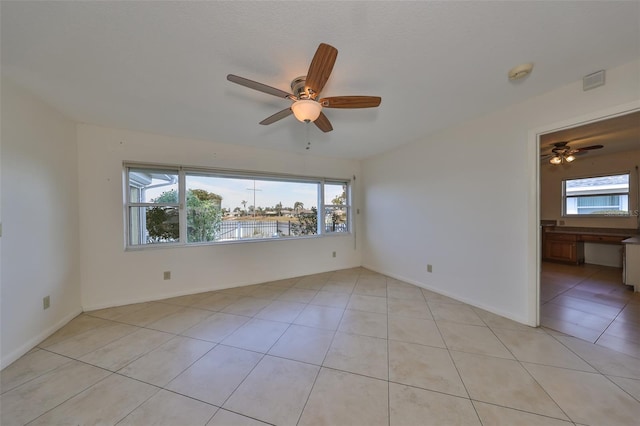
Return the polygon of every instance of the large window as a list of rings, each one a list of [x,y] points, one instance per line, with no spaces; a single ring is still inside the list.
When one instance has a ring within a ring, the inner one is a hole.
[[[351,232],[350,182],[346,180],[268,175],[175,167],[151,167],[125,164],[127,240],[128,248],[156,245],[176,245],[303,237],[317,235],[342,234]]]
[[[611,175],[574,179],[563,180],[564,216],[577,215],[604,216],[625,216],[629,215],[629,173]]]

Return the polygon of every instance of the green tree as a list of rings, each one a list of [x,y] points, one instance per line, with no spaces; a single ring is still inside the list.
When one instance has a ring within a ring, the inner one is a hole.
[[[346,186],[343,185],[343,189],[342,194],[336,197],[332,200],[332,204],[337,205],[345,205],[346,203]]]
[[[294,203],[294,207],[293,207],[296,214],[296,215],[304,208],[304,204],[301,202],[297,201]]]
[[[279,202],[279,203],[275,205],[275,211],[277,215],[278,216],[282,216],[282,208],[283,210],[282,202]]]
[[[146,213],[146,225],[150,244],[151,243],[178,241],[179,237],[179,215],[177,207],[158,206],[150,208]],[[151,202],[157,203],[178,203],[178,195],[176,190],[162,192],[163,193]]]
[[[220,232],[222,220],[222,211],[220,204],[222,199],[219,195],[199,189],[194,189],[187,192],[187,236],[189,242],[195,242],[214,241],[218,236]]]
[[[221,196],[217,194],[208,192],[208,191],[200,189],[190,189],[188,192],[188,196],[190,194],[196,197],[200,200],[205,201],[212,201],[220,205],[222,200]]]
[[[213,241],[219,233],[222,220],[221,197],[215,193],[211,193],[201,189],[190,189],[187,193],[187,238],[189,242]],[[156,206],[149,209],[146,215],[146,224],[150,242],[167,242],[179,240],[179,213],[177,207]],[[151,202],[158,203],[178,203],[178,193],[174,190],[164,192]]]
[[[311,213],[307,213],[300,211],[295,214],[295,216],[298,220],[298,222],[291,222],[291,230],[292,234],[297,236],[304,235],[312,235],[317,234],[317,209],[314,207],[311,208]]]
[[[332,231],[335,231],[336,225],[342,223],[346,222],[346,211],[341,209],[331,209],[331,215]],[[337,196],[332,200],[332,204],[335,205],[342,206],[346,204],[346,186],[343,185],[343,190],[341,195]]]

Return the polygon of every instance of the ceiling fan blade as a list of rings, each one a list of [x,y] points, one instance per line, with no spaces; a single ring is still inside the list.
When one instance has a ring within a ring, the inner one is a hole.
[[[290,107],[286,109],[282,110],[263,120],[258,124],[264,125],[268,125],[280,120],[292,114],[293,112]]]
[[[323,98],[319,101],[323,107],[332,108],[365,108],[378,107],[381,102],[381,97],[367,96],[338,96],[334,97]]]
[[[246,87],[282,98],[288,98],[293,95],[285,91],[251,80],[238,76],[231,74],[227,75],[227,80]]]
[[[576,151],[585,151],[589,150],[600,149],[604,147],[603,145],[594,145],[585,147],[577,148]]]
[[[318,48],[312,60],[306,77],[305,86],[305,90],[311,90],[313,93],[312,97],[315,98],[321,91],[325,85],[330,75],[336,60],[338,52],[336,48],[325,43],[321,43]]]
[[[314,122],[318,128],[324,132],[329,132],[333,130],[333,128],[330,122],[323,112],[321,112],[319,116]]]

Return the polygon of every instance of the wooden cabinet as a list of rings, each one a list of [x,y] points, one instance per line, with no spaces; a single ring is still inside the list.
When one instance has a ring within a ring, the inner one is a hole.
[[[631,229],[629,234],[618,232],[609,232],[605,229],[598,229],[580,228],[567,230],[551,229],[542,225],[542,256],[543,260],[580,264],[585,262],[585,243],[589,244],[622,245],[629,235],[635,232]]]
[[[584,263],[584,243],[578,239],[578,236],[574,234],[559,234],[547,233],[544,238],[543,257],[544,260],[548,260],[572,263]]]

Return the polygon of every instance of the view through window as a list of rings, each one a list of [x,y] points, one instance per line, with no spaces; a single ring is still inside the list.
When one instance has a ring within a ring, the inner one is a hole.
[[[564,215],[588,215],[611,216],[625,216],[629,214],[629,173],[574,179],[563,180]]]
[[[192,171],[178,167],[154,168],[127,166],[127,239],[129,247],[157,244],[175,244],[210,243],[275,238],[291,238],[322,234],[350,233],[350,183],[346,180],[249,174],[237,174],[225,172],[196,170]]]

